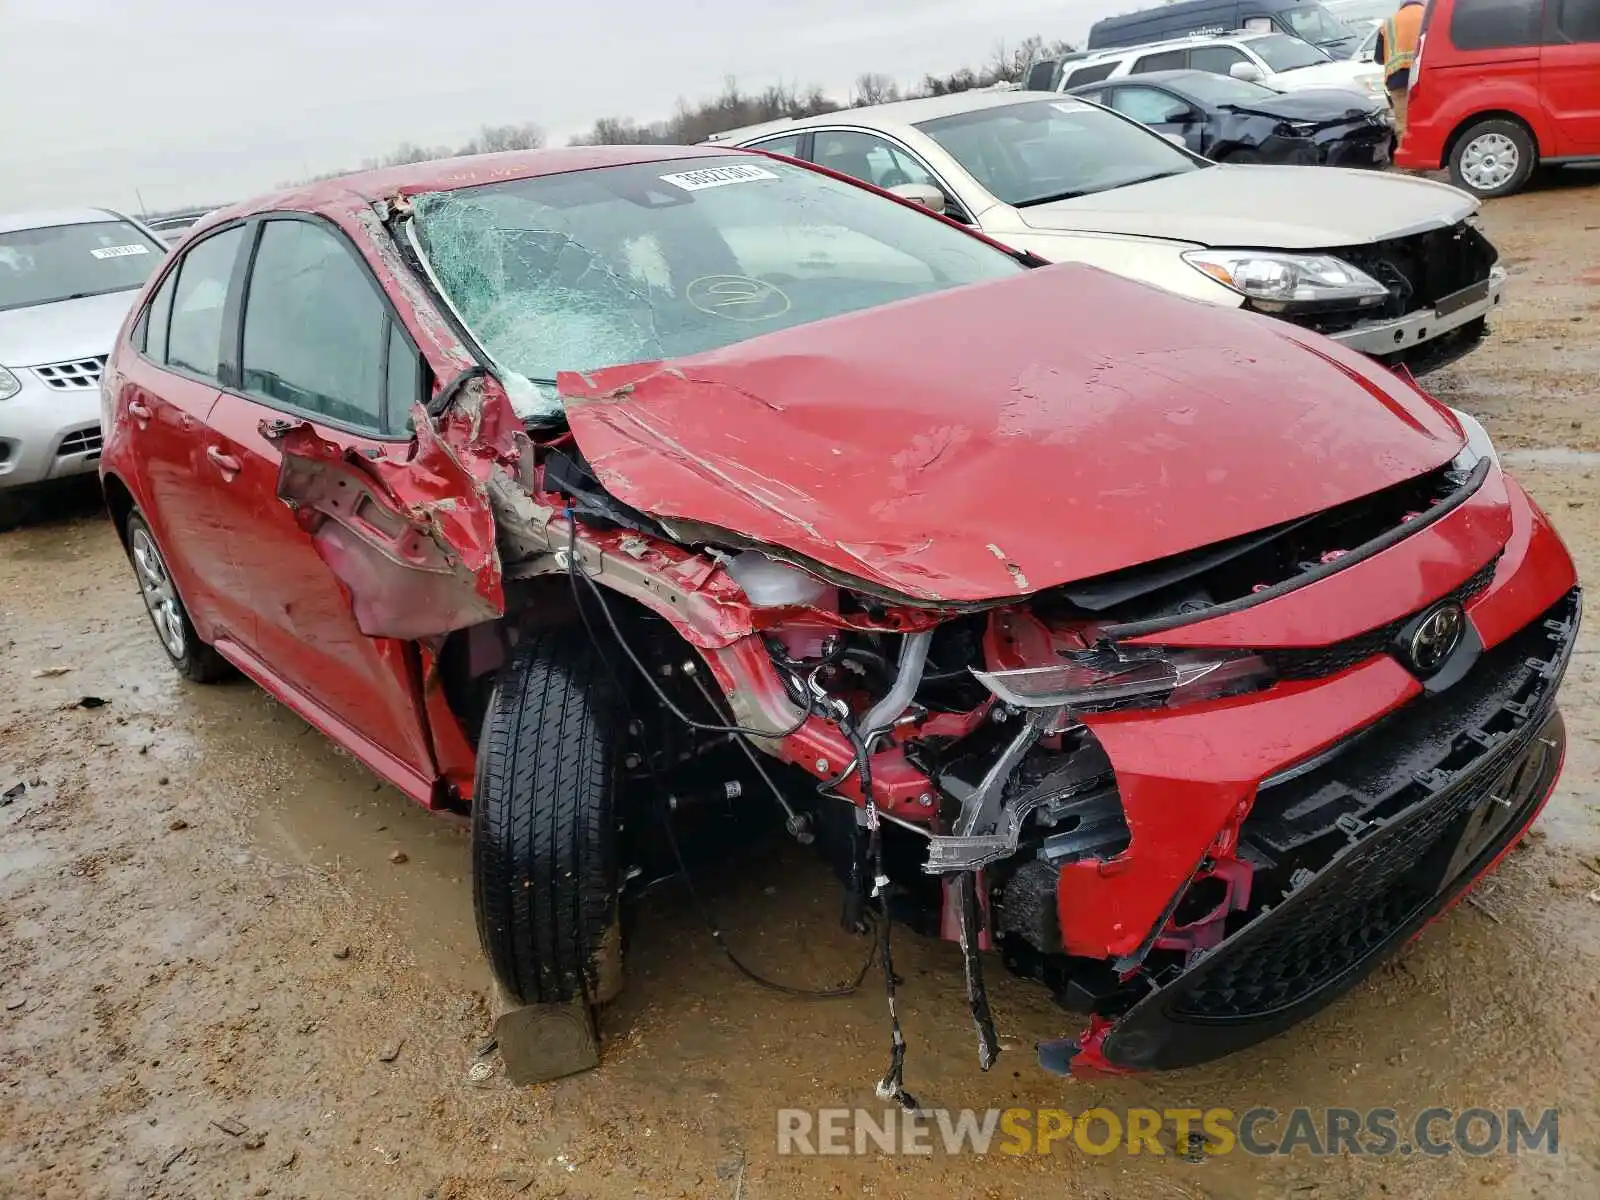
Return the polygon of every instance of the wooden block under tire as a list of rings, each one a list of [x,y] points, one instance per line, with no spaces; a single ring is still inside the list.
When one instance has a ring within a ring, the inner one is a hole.
[[[493,1030],[509,1080],[520,1086],[546,1082],[595,1068],[600,1062],[598,1038],[589,1006],[580,998],[560,1004],[522,1005],[502,992]]]

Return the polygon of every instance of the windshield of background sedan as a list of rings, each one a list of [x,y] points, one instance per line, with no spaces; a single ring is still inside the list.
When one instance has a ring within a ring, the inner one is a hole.
[[[980,184],[1003,202],[1018,208],[1082,196],[1203,168],[1204,164],[1140,125],[1099,108],[1066,99],[1034,101],[981,109],[924,122],[916,126],[951,154]]]
[[[553,385],[557,372],[659,360],[713,349],[777,330],[1028,269],[1007,254],[928,215],[811,171],[752,155],[726,158],[688,158],[595,169],[415,196],[413,232],[441,290],[503,376],[526,394],[511,397],[520,416],[548,416],[561,411]]]
[[[1314,46],[1298,38],[1283,34],[1271,34],[1249,41],[1249,47],[1277,74],[1333,61],[1328,56]]]
[[[111,220],[0,232],[0,311],[140,288],[167,252],[128,222]]]

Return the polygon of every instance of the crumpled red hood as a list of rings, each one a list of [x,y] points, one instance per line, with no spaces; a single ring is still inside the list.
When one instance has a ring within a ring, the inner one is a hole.
[[[1122,568],[1263,528],[1381,489],[1450,461],[1464,442],[1453,420],[1400,380],[1352,353],[1281,322],[1192,302],[1090,268],[1060,265],[768,334],[706,354],[559,377],[572,431],[606,489],[638,510],[727,528],[910,597],[930,601],[973,601],[1016,595]]]

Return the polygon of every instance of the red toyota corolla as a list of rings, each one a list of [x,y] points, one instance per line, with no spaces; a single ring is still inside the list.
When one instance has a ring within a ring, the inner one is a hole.
[[[848,886],[847,921],[888,946],[888,912],[961,941],[983,1066],[996,1049],[982,978],[987,949],[1088,1018],[1083,1034],[1039,1047],[1047,1068],[1168,1068],[1205,1061],[1281,1030],[1331,1001],[1459,896],[1515,843],[1552,792],[1566,742],[1554,699],[1578,628],[1580,594],[1568,552],[1473,421],[1353,353],[1284,323],[1200,305],[1082,266],[1044,266],[861,185],[778,159],[721,150],[641,147],[535,152],[422,164],[320,183],[215,214],[151,280],[122,330],[104,376],[106,495],[161,642],[180,673],[203,683],[237,667],[422,805],[472,814],[480,936],[498,979],[523,1001],[592,1009],[620,987],[627,897],[693,810],[696,795],[774,817],[833,855]]]

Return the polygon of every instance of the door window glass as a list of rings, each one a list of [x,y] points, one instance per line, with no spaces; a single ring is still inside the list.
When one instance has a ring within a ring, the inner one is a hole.
[[[796,158],[800,157],[800,145],[803,136],[800,132],[766,140],[753,144],[751,148]]]
[[[1162,91],[1148,87],[1124,87],[1116,89],[1110,100],[1110,107],[1134,120],[1146,125],[1155,125],[1180,122],[1186,118],[1190,107],[1184,102]]]
[[[1188,51],[1180,49],[1152,54],[1140,57],[1129,72],[1135,74],[1177,69],[1183,69],[1187,64]]]
[[[1476,50],[1539,45],[1541,41],[1542,3],[1538,0],[1458,0],[1452,14],[1449,33],[1452,44],[1460,50]]]
[[[1118,64],[1118,60],[1111,60],[1106,62],[1080,68],[1068,75],[1063,85],[1064,89],[1108,79]]]
[[[176,285],[172,300],[165,361],[170,365],[213,379],[218,376],[224,307],[231,278],[243,234],[243,227],[235,227],[201,241],[186,252],[178,270]]]
[[[399,327],[391,322],[390,326],[386,380],[388,407],[387,425],[391,430],[408,427],[410,409],[420,398],[422,379],[420,357]]]
[[[1189,66],[1193,69],[1219,75],[1228,76],[1233,65],[1250,62],[1246,56],[1236,48],[1224,45],[1212,45],[1193,48],[1189,53]]]
[[[911,184],[925,184],[939,186],[929,171],[910,155],[882,138],[859,132],[818,132],[815,136],[814,159],[818,164],[882,188]]]
[[[177,272],[173,271],[168,274],[147,310],[143,342],[145,353],[155,362],[162,363],[166,362],[168,336]]]
[[[1600,0],[1556,0],[1557,10],[1557,27],[1569,41],[1582,43],[1600,43]],[[1600,86],[1598,79],[1595,86]]]
[[[242,375],[244,389],[273,403],[362,429],[384,430],[384,351],[390,336],[387,313],[368,276],[341,240],[318,224],[297,220],[276,220],[265,223],[249,283],[245,306]]]

